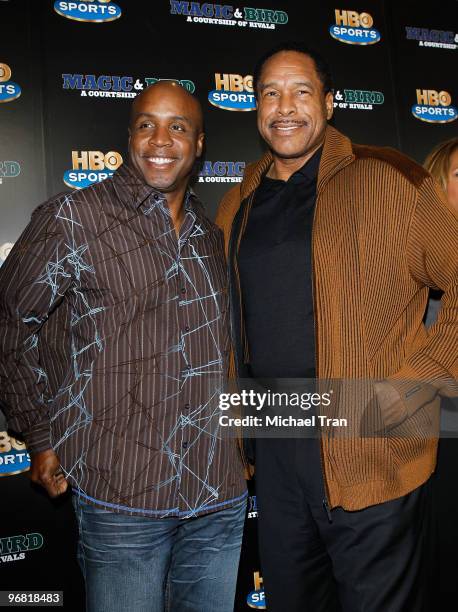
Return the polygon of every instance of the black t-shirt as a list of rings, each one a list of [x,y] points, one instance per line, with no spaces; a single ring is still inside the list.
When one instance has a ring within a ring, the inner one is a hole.
[[[285,181],[264,177],[256,191],[245,231],[241,241],[238,257],[245,325],[249,349],[251,375],[257,378],[306,378],[315,376],[315,343],[311,259],[311,235],[316,196],[316,185],[321,152],[320,148],[305,165]]]

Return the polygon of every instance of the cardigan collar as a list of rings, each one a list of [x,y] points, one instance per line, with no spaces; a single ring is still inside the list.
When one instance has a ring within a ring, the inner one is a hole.
[[[325,185],[339,170],[353,161],[355,157],[353,151],[350,139],[328,124],[326,129],[322,155],[319,168],[317,187],[317,195]],[[259,161],[248,166],[245,172],[245,176],[241,186],[241,201],[247,197],[256,189],[264,175],[268,170],[274,158],[269,150]]]

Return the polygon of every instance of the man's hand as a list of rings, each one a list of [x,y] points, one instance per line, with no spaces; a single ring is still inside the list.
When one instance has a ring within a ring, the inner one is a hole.
[[[389,430],[401,424],[408,416],[408,414],[398,391],[387,381],[379,381],[374,384],[377,398],[381,411],[386,429]]]
[[[53,450],[49,449],[32,455],[31,460],[30,478],[34,482],[44,487],[49,495],[54,498],[64,493],[68,487],[68,483],[63,474],[59,459],[57,455]]]
[[[446,389],[447,381],[442,380],[424,381],[419,381],[416,384],[412,381],[407,381],[387,380],[374,383],[377,398],[383,418],[386,429],[390,430],[402,424],[407,419],[415,414],[419,416],[427,416],[432,428],[434,426],[438,417],[437,404],[434,402],[441,391],[446,390],[449,397],[453,397],[453,388]],[[432,432],[436,430],[431,429],[431,435],[437,435]],[[399,391],[399,387],[402,391],[402,397]]]

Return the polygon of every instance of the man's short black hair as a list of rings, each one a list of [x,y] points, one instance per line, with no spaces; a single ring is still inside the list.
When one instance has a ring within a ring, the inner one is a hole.
[[[316,51],[300,41],[286,41],[279,44],[269,50],[258,60],[253,73],[253,89],[256,97],[259,79],[263,67],[267,60],[277,53],[285,51],[293,51],[304,54],[313,60],[319,77],[322,83],[324,94],[333,91],[333,78],[327,61]]]

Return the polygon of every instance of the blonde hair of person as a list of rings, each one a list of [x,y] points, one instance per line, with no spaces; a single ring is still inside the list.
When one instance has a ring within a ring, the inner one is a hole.
[[[445,191],[447,188],[448,174],[450,166],[450,159],[452,155],[458,148],[458,137],[455,137],[440,143],[433,148],[426,158],[424,164],[425,169],[439,182]]]

